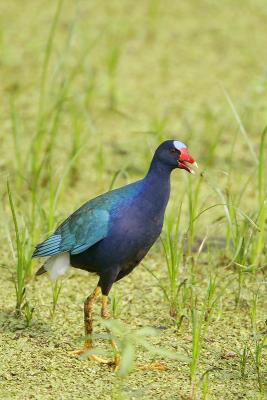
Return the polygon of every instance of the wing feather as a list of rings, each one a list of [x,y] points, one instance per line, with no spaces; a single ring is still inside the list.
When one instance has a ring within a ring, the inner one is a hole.
[[[33,254],[33,257],[43,257],[49,255],[54,255],[59,253],[60,252],[60,248],[61,236],[59,235],[55,235],[50,236],[48,239],[41,243],[37,245]]]
[[[109,220],[109,212],[104,209],[94,209],[82,208],[73,214],[64,222],[58,227],[54,234],[49,237],[48,239],[36,246],[33,257],[42,257],[54,255],[68,251],[72,254],[78,254],[82,252],[107,236]]]

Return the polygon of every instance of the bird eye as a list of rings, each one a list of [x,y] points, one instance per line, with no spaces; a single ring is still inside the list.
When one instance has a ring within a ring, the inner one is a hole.
[[[170,148],[170,153],[176,153],[178,151],[176,149],[172,148]]]

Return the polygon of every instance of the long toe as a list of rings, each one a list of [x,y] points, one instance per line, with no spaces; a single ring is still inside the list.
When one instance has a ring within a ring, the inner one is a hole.
[[[109,364],[113,363],[109,360],[103,358],[96,355],[90,355],[89,357],[91,361],[99,363],[111,365]]]
[[[116,355],[114,359],[113,365],[114,367],[114,372],[117,372],[119,370],[120,366],[120,359],[119,355]]]
[[[78,358],[81,356],[86,354],[86,352],[88,352],[92,349],[85,347],[83,347],[83,348],[75,350],[69,352],[69,354],[75,357],[79,357]]]
[[[106,359],[94,354],[88,354],[88,356],[86,356],[86,353],[89,353],[89,351],[93,350],[86,347],[83,347],[83,348],[73,351],[70,352],[71,355],[78,358],[85,358],[85,359],[89,358],[90,361],[104,364],[113,365],[113,361],[109,360]]]

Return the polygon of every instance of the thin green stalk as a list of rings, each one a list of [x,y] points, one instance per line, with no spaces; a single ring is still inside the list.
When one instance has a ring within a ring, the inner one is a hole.
[[[53,19],[46,46],[44,60],[42,66],[41,78],[40,83],[40,91],[38,108],[37,121],[36,134],[32,142],[32,149],[30,153],[31,159],[31,191],[32,195],[31,204],[32,209],[31,212],[31,234],[33,238],[35,237],[36,215],[37,196],[39,179],[41,170],[43,166],[43,162],[41,159],[41,155],[43,151],[43,139],[45,135],[46,131],[44,124],[45,120],[44,115],[44,107],[46,91],[46,84],[47,80],[49,63],[51,55],[54,38],[62,6],[63,0],[59,0],[57,4],[57,8]]]
[[[59,297],[62,287],[62,281],[58,279],[52,285],[52,304],[51,317],[53,318],[55,314],[56,309],[58,302]]]
[[[195,224],[198,207],[198,203],[202,181],[202,177],[201,175],[197,181],[196,185],[193,185],[191,177],[189,177],[189,182],[187,194],[188,194],[188,200],[189,220],[189,224],[187,233],[188,237],[188,246],[187,244],[188,255],[191,256],[193,252],[193,246],[195,235]]]
[[[119,169],[121,170],[117,170],[113,175],[110,181],[109,187],[108,190],[109,191],[113,190],[114,187],[116,182],[120,175],[123,175],[127,180],[128,176],[128,175],[126,171],[124,170],[126,169]]]
[[[196,377],[199,360],[201,348],[201,336],[203,320],[203,313],[197,310],[196,308],[192,308],[191,312],[192,332],[192,353],[190,371],[190,378],[193,389],[194,388],[196,381]]]
[[[262,355],[263,349],[267,348],[267,336],[265,335],[266,336],[261,339],[255,337],[254,340],[255,347],[255,351],[253,355],[253,360],[255,365],[259,390],[261,392],[263,392],[264,388],[263,378],[262,373]]]
[[[12,131],[11,129],[13,139],[14,147],[14,158],[16,166],[16,187],[19,191],[21,188],[21,184],[20,186],[21,180],[21,176],[23,169],[22,156],[21,158],[22,151],[20,147],[19,134],[19,121],[15,98],[14,95],[10,97],[10,111],[12,127]]]
[[[258,296],[258,291],[254,293],[253,292],[252,296],[250,308],[250,314],[251,326],[254,336],[256,336],[257,332],[257,314]]]
[[[12,194],[9,183],[7,180],[7,190],[9,202],[10,207],[15,231],[16,245],[17,254],[16,277],[15,281],[16,299],[16,305],[15,309],[18,316],[20,316],[25,299],[26,283],[25,285],[26,274],[26,270],[27,266],[24,252],[25,238],[25,230],[20,233],[17,218],[16,211],[14,205]]]
[[[209,371],[205,371],[207,372],[202,376],[202,400],[204,400],[208,399],[209,391]]]
[[[33,316],[34,311],[34,307],[26,300],[26,301],[23,306],[23,309],[26,322],[26,327],[29,327],[31,323]]]
[[[56,11],[52,22],[46,46],[43,64],[42,63],[42,68],[40,86],[40,91],[38,111],[39,118],[38,123],[39,124],[43,114],[44,103],[45,99],[45,94],[47,78],[49,63],[52,51],[53,44],[56,30],[58,24],[59,18],[61,11],[62,5],[64,0],[58,0]]]
[[[246,369],[248,358],[248,349],[247,344],[245,344],[242,351],[240,358],[240,368],[241,378],[244,379],[245,377]]]
[[[260,231],[257,235],[256,241],[253,249],[252,258],[252,264],[258,264],[264,261],[262,256],[264,248],[266,241],[266,231],[265,227],[267,216],[267,183],[265,175],[266,175],[265,148],[265,144],[267,131],[267,127],[262,131],[261,138],[258,161],[258,220],[257,220],[260,230]]]
[[[116,287],[115,285],[112,292],[111,303],[112,317],[115,318],[117,318],[118,317],[120,312],[119,307],[120,309],[119,305],[120,301],[119,302],[119,297],[118,293],[116,289]]]
[[[238,113],[234,104],[227,90],[222,86],[222,89],[229,105],[233,113],[239,127],[240,132],[242,135],[246,143],[251,154],[252,159],[253,163],[254,161],[257,165],[258,161],[257,155],[254,150],[253,145],[243,124],[241,118]]]
[[[180,226],[181,213],[182,207],[182,202],[181,200],[178,211],[175,213],[177,218],[167,217],[166,222],[166,226],[165,235],[161,235],[161,241],[163,248],[166,262],[167,266],[168,278],[168,287],[167,291],[169,292],[168,296],[170,304],[170,315],[175,318],[177,314],[177,300],[179,284],[178,279],[180,264],[182,259],[183,253],[183,247],[181,243],[179,230]]]
[[[120,55],[120,51],[119,47],[113,47],[109,54],[107,61],[108,78],[109,90],[108,98],[109,100],[109,109],[112,110],[116,110],[117,108],[117,104],[118,100],[117,100],[116,79],[116,74],[118,66]]]
[[[217,286],[217,276],[210,276],[209,281],[206,298],[205,303],[206,303],[205,306],[206,310],[205,311],[205,321],[209,321],[209,320],[211,317],[214,306],[217,299],[217,297],[215,297]]]
[[[73,165],[76,161],[80,154],[83,149],[82,145],[73,157],[74,158],[70,159],[65,168],[64,172],[61,176],[59,181],[55,183],[55,172],[53,168],[53,173],[49,173],[49,202],[48,213],[46,214],[47,232],[51,233],[54,228],[55,223],[55,219],[56,209],[58,204],[59,198],[62,192],[64,183],[66,178],[70,172]],[[52,169],[52,166],[49,167]]]

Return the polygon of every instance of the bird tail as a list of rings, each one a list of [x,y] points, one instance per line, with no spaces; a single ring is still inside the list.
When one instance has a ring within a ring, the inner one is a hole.
[[[43,274],[47,272],[47,270],[46,270],[44,265],[42,265],[37,271],[35,275],[38,276]]]

